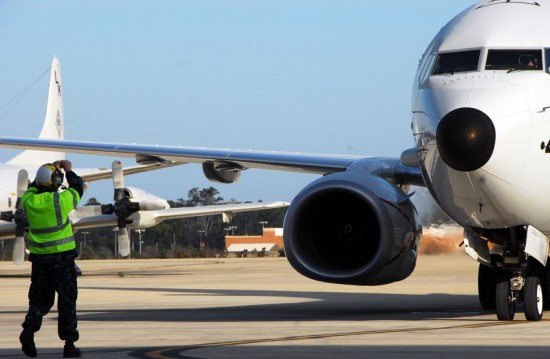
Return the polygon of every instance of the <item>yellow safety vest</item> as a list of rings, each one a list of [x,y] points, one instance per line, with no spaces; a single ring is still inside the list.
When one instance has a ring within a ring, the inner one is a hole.
[[[69,212],[75,208],[80,201],[80,197],[77,191],[71,188],[63,192],[48,192],[38,193],[37,187],[30,187],[22,197],[22,207],[29,221],[29,249],[32,254],[47,254],[58,253],[70,250],[76,247],[73,235],[72,227],[68,216]]]

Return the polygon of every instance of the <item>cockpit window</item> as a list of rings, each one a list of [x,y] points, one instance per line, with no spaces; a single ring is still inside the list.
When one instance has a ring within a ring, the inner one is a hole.
[[[443,53],[439,54],[432,72],[433,75],[449,73],[477,71],[481,50],[471,50],[469,51],[464,51],[448,53]]]
[[[490,70],[542,70],[543,63],[542,60],[542,50],[489,50],[488,52],[487,61],[485,69]]]

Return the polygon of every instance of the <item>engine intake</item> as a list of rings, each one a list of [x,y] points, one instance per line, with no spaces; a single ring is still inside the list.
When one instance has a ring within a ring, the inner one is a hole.
[[[304,276],[317,280],[334,283],[369,285],[385,284],[404,279],[412,273],[416,260],[416,248],[421,232],[420,220],[412,202],[398,187],[379,177],[370,175],[345,172],[328,175],[315,181],[302,190],[293,201],[286,214],[284,228],[285,251],[292,266]]]

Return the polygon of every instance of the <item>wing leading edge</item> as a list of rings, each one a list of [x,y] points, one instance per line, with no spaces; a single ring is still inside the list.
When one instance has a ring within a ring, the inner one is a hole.
[[[91,182],[100,180],[105,179],[112,179],[112,169],[82,169],[78,168],[74,171],[86,182]],[[171,167],[181,165],[185,163],[172,162],[170,163],[153,163],[149,164],[139,165],[128,167],[123,168],[123,174],[128,175],[151,171],[159,169]]]
[[[22,149],[30,148],[47,151],[61,151],[73,153],[132,158],[139,160],[143,158],[154,158],[160,162],[167,162],[176,164],[195,163],[210,164],[215,170],[224,171],[239,171],[251,168],[319,174],[323,175],[345,171],[353,167],[361,166],[371,173],[387,178],[396,178],[401,181],[418,185],[424,184],[419,168],[406,167],[396,158],[349,156],[267,151],[221,149],[173,146],[148,145],[61,140],[0,137],[0,147]],[[379,171],[379,167],[390,168],[391,171]]]
[[[289,202],[268,202],[264,203],[261,202],[257,203],[250,203],[234,204],[216,205],[193,207],[187,207],[169,208],[162,210],[140,212],[130,217],[128,225],[129,228],[148,228],[158,224],[166,220],[214,215],[221,215],[225,218],[231,218],[235,213],[289,207]],[[76,214],[72,214],[71,219],[74,230],[112,226],[117,226],[117,219],[115,215],[101,215],[86,217],[80,217]]]

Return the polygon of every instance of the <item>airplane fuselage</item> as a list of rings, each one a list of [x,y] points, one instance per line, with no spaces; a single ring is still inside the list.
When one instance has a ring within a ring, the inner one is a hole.
[[[20,167],[4,163],[0,165],[0,211],[14,211],[17,199],[17,184],[18,174],[21,169]],[[34,177],[34,174],[38,168],[38,165],[34,166],[29,166],[27,171],[31,173],[30,177]]]
[[[550,111],[550,1],[482,1],[461,13],[441,29],[424,54],[419,65],[413,90],[412,104],[415,145],[421,155],[423,175],[428,188],[441,207],[460,225],[481,228],[504,228],[522,225],[531,225],[546,233],[550,232]]]

